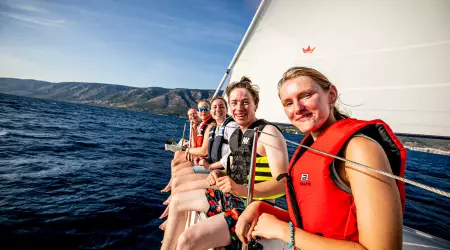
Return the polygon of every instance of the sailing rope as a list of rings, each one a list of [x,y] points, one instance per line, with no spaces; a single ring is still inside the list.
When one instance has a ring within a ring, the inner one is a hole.
[[[414,181],[379,170],[365,165],[360,163],[343,158],[339,156],[330,154],[326,152],[316,149],[310,147],[287,139],[286,138],[277,136],[263,131],[259,131],[259,132],[276,138],[295,145],[300,146],[305,148],[316,152],[342,161],[351,163],[359,167],[368,169],[375,172],[380,174],[409,184],[429,191],[446,197],[450,199],[450,193],[439,189],[422,184]],[[232,128],[240,128],[238,127],[226,126]],[[253,129],[246,129],[249,130],[255,130]]]

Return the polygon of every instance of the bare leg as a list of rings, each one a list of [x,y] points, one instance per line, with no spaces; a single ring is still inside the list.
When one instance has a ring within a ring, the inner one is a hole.
[[[194,190],[198,189],[202,189],[209,188],[209,183],[205,180],[208,175],[204,174],[191,174],[193,175],[188,175],[180,177],[175,177],[173,180],[172,190],[172,194],[169,196],[167,200],[162,203],[165,205],[169,205],[171,199],[175,193],[185,192]],[[169,207],[168,206],[159,218],[161,219],[164,218],[168,216]]]
[[[173,193],[171,194],[170,194],[169,198],[166,198],[168,199],[164,201],[163,204],[163,205],[167,206],[168,204],[169,206],[170,198],[172,198],[172,194],[175,194]],[[190,191],[189,189],[188,191]]]
[[[172,176],[174,176],[178,173],[177,172],[187,168],[192,170],[191,172],[193,173],[192,167],[193,165],[193,163],[191,162],[183,162],[179,164],[173,167],[172,166],[171,172],[172,170]]]
[[[194,170],[192,166],[188,166],[190,167],[177,168],[179,167],[176,168],[173,176],[175,177],[180,176],[195,174]]]
[[[173,193],[185,192],[193,190],[200,189],[211,188],[211,187],[206,179],[208,175],[204,174],[194,174],[196,175],[191,175],[183,176],[183,177],[180,182],[173,186]]]
[[[164,231],[166,227],[167,220],[163,222],[159,227],[162,231]]]
[[[171,190],[171,186],[172,180],[171,178],[168,184],[167,184],[165,188],[160,191],[162,192],[169,192]]]
[[[168,216],[169,210],[169,206],[167,206],[165,210],[159,218],[160,219],[162,219]]]
[[[172,168],[172,177],[181,175],[194,174],[192,167],[192,163],[190,162],[184,162]],[[171,189],[172,183],[172,178],[171,178],[169,182],[164,189],[161,190],[161,192],[169,192],[172,188]]]
[[[174,195],[174,191],[166,200],[166,201],[163,202],[163,205],[167,205],[165,206],[169,205],[170,200],[172,196],[173,193]],[[186,190],[189,191],[191,190]]]
[[[184,223],[180,223],[186,220],[186,211],[196,211],[207,212],[209,208],[209,204],[207,201],[204,190],[194,190],[192,191],[174,194],[171,200],[169,207],[169,215],[166,226],[163,242],[161,249],[166,250],[171,250],[175,249],[177,242],[178,237],[180,236],[184,229]]]
[[[173,167],[183,162],[189,162],[184,158],[176,158],[172,160],[171,163],[171,167]]]
[[[201,221],[185,230],[179,237],[177,246],[177,250],[203,249],[207,249],[215,247],[227,246],[227,245],[231,244],[230,234],[229,233],[228,226],[224,217],[223,213],[222,213]]]
[[[181,158],[185,158],[186,151],[178,151],[174,152],[174,159]]]

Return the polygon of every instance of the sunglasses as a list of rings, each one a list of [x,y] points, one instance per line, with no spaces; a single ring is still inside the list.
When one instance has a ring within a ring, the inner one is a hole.
[[[198,112],[206,111],[210,111],[210,107],[208,106],[204,106],[199,108],[198,107]]]

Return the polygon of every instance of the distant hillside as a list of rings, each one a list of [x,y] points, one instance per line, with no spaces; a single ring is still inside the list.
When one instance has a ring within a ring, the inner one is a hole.
[[[56,100],[100,106],[119,108],[139,111],[143,111],[166,115],[185,116],[188,108],[195,107],[198,101],[202,99],[210,99],[215,91],[213,90],[187,89],[180,88],[174,89],[170,89],[158,87],[140,88],[118,85],[95,83],[69,82],[53,83],[44,81],[30,80],[11,78],[0,78],[0,93],[10,94],[38,98]]]

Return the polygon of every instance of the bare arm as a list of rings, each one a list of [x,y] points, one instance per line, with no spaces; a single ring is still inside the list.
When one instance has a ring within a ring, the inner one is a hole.
[[[219,162],[215,162],[210,165],[209,166],[209,170],[219,169],[223,167],[222,163],[220,162],[222,161],[217,161]]]
[[[275,180],[279,175],[286,172],[289,163],[288,159],[287,146],[284,140],[262,133],[260,135],[258,142],[258,154],[262,155],[267,156],[269,165],[273,179],[271,180],[255,184],[254,189],[254,197],[265,197],[285,193],[285,187],[286,179],[279,181]],[[271,125],[267,125],[262,131],[278,137],[284,138],[282,134],[275,127]]]
[[[274,216],[273,220],[275,225],[282,221],[286,222],[290,220],[288,212],[286,211],[272,206],[267,203],[259,201],[254,201],[247,206],[243,213],[239,216],[235,231],[238,237],[244,244],[248,244],[247,240],[251,239],[252,232],[254,231],[255,226],[259,219],[259,218],[263,213],[270,214]],[[249,225],[249,231],[246,230]]]
[[[311,234],[299,229],[296,230],[295,237],[296,247],[307,250],[310,249],[347,249],[352,247],[356,249],[402,249],[402,218],[400,198],[396,184],[394,180],[369,170],[360,168],[350,163],[346,163],[345,166],[346,179],[349,181],[357,208],[357,212],[359,236],[359,244],[353,242],[328,239]],[[344,153],[346,159],[361,163],[383,171],[391,173],[391,169],[387,157],[380,145],[368,139],[361,137],[356,137],[351,139]],[[283,226],[283,240],[289,243],[289,227],[285,222]]]
[[[357,209],[358,226],[360,243],[368,249],[402,249],[402,212],[400,198],[397,186],[395,180],[369,170],[357,167],[350,163],[346,163],[345,167],[346,175],[351,187]],[[344,154],[347,159],[390,173],[392,173],[389,162],[385,153],[379,144],[363,137],[356,137],[351,139]]]
[[[209,165],[209,168],[207,169],[212,170],[216,169],[225,168],[227,166],[228,158],[230,154],[230,152],[226,153],[228,154],[223,155],[221,159],[217,162],[211,163],[213,164]]]
[[[346,176],[351,186],[357,208],[357,212],[359,236],[359,243],[341,240],[337,240],[326,238],[312,234],[298,228],[295,229],[295,247],[305,250],[316,249],[384,249],[391,250],[402,249],[402,219],[400,198],[396,184],[394,180],[376,173],[372,171],[360,168],[350,163],[345,163]],[[344,153],[346,159],[361,163],[386,172],[392,172],[387,158],[383,150],[379,144],[365,138],[359,137],[351,139]],[[290,242],[290,233],[288,224],[272,216],[266,214],[260,217],[258,222],[259,228],[252,234],[270,238],[277,238],[286,242]],[[270,228],[266,227],[270,224]]]

